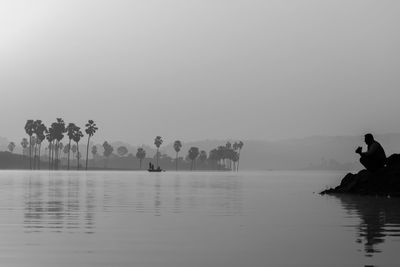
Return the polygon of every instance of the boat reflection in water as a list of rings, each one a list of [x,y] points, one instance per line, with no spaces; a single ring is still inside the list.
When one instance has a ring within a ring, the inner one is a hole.
[[[356,241],[358,243],[363,244],[363,248],[367,257],[371,257],[376,253],[382,252],[379,248],[382,243],[387,239],[400,236],[400,198],[371,197],[361,196],[339,195],[337,197],[340,201],[344,209],[348,212],[350,216],[357,216],[360,220],[360,224],[356,226],[358,234]]]

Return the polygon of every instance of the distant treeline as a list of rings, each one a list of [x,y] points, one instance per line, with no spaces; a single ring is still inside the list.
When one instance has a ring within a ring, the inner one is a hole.
[[[242,141],[232,143],[228,142],[224,145],[219,146],[207,152],[195,146],[191,147],[184,156],[180,156],[182,145],[181,140],[176,140],[173,145],[176,154],[174,158],[166,154],[160,153],[159,148],[163,144],[163,140],[161,136],[156,136],[154,143],[157,151],[153,157],[146,157],[147,151],[142,147],[137,148],[135,155],[129,152],[127,146],[119,146],[115,148],[107,141],[103,142],[102,147],[103,151],[99,154],[99,148],[95,145],[91,145],[90,140],[98,129],[93,120],[89,120],[85,127],[85,132],[87,136],[87,143],[83,145],[79,144],[84,135],[79,127],[74,123],[66,124],[63,119],[59,118],[48,127],[40,120],[27,120],[24,129],[29,138],[23,138],[20,144],[22,148],[22,157],[11,156],[16,146],[15,142],[10,142],[8,146],[9,153],[1,156],[6,158],[12,168],[31,169],[50,169],[52,170],[77,168],[78,170],[83,168],[80,161],[83,157],[80,151],[84,147],[86,150],[85,164],[84,169],[146,169],[149,163],[156,164],[155,166],[163,169],[172,170],[226,170],[239,171],[240,154],[241,150],[244,145]],[[42,143],[46,140],[46,145],[42,154]],[[66,145],[61,141],[66,140]],[[90,149],[91,159],[89,157],[89,151]]]

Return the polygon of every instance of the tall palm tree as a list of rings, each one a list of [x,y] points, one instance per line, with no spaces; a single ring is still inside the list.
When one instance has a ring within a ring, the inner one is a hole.
[[[146,151],[142,148],[138,148],[137,151],[136,156],[139,160],[140,166],[140,170],[142,165],[142,160],[144,159],[146,155]]]
[[[71,145],[71,141],[73,138],[75,130],[77,126],[73,123],[69,123],[67,127],[66,126],[67,133],[68,139],[69,137],[68,150],[68,159],[67,168],[69,171],[70,167],[70,152],[72,148]]]
[[[104,163],[104,168],[106,168],[107,163],[110,156],[111,156],[114,149],[112,145],[110,145],[106,140],[102,145],[104,149],[103,154],[103,155],[106,159]]]
[[[64,133],[67,131],[66,129],[64,120],[60,118],[58,118],[55,120],[57,121],[52,124],[52,128],[54,129],[54,137],[56,142],[54,154],[55,154],[55,168],[58,169],[59,159],[58,160],[59,154],[59,150],[60,142],[63,138],[64,137]]]
[[[176,153],[176,172],[178,169],[178,154],[180,151],[182,147],[182,144],[180,140],[176,140],[173,145],[174,149]]]
[[[196,159],[199,155],[199,148],[197,147],[191,147],[188,152],[188,158],[192,161],[191,164],[191,169],[192,171],[195,167],[195,161]]]
[[[22,148],[22,153],[24,157],[26,153],[26,148],[27,148],[29,143],[27,139],[25,138],[23,138],[20,144],[21,144]]]
[[[82,137],[83,137],[83,133],[81,132],[80,127],[76,127],[73,135],[73,138],[72,138],[75,143],[76,141],[77,151],[77,170],[79,170],[79,161],[80,157],[79,148],[79,142]]]
[[[51,127],[50,127],[46,135],[46,139],[48,142],[49,143],[48,148],[49,166],[49,170],[52,169],[52,164],[51,160],[52,156],[54,137],[54,129]]]
[[[76,144],[73,144],[70,149],[71,150],[73,154],[73,158],[75,158],[75,155],[77,151],[77,147]]]
[[[207,161],[207,152],[205,150],[201,150],[199,155],[199,159],[203,166],[204,169],[205,165],[204,167],[205,164],[206,159]]]
[[[85,167],[86,171],[88,167],[88,161],[89,145],[90,139],[98,129],[98,127],[96,127],[96,125],[93,120],[88,120],[88,123],[84,126],[86,126],[86,130],[85,131],[88,136],[87,148],[86,161],[86,169]]]
[[[154,143],[157,148],[156,163],[157,161],[157,169],[159,166],[158,162],[159,160],[159,148],[163,142],[163,140],[161,136],[156,136],[156,139],[155,137]]]
[[[245,144],[241,141],[239,141],[238,146],[238,151],[239,149],[237,163],[237,169],[236,169],[238,172],[239,168],[240,158],[240,154],[241,150],[244,145]]]
[[[212,149],[209,153],[208,160],[214,163],[215,164],[215,168],[218,169],[218,160],[219,162],[218,154],[218,150],[216,149]]]
[[[36,160],[37,144],[37,139],[35,135],[32,135],[31,140],[31,149],[35,151],[32,152],[33,156],[33,160],[32,169],[35,169]]]
[[[70,148],[70,144],[66,144],[63,149],[63,153],[65,154],[64,156],[64,160],[66,158],[68,153],[69,153]]]
[[[227,163],[229,169],[231,169],[231,154],[232,146],[231,142],[228,141],[225,146],[225,159],[227,159],[227,161],[228,165]]]
[[[27,121],[24,128],[25,128],[25,132],[28,134],[29,138],[29,151],[30,165],[30,169],[32,169],[32,145],[31,147],[32,141],[32,136],[34,133],[34,120],[27,120]]]
[[[45,138],[46,138],[47,128],[40,120],[36,120],[38,121],[35,121],[36,125],[35,129],[36,139],[38,147],[38,169],[40,169],[40,165],[41,149],[41,145]]]

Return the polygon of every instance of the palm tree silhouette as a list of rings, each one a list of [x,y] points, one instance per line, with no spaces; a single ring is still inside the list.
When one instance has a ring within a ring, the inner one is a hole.
[[[129,151],[128,150],[125,146],[121,146],[117,148],[117,152],[120,157],[122,157],[126,155]]]
[[[35,121],[36,126],[35,129],[36,138],[36,142],[38,146],[38,169],[40,169],[40,165],[41,161],[40,159],[41,155],[41,145],[45,138],[46,138],[47,128],[42,122],[41,120],[36,120],[38,121]]]
[[[90,139],[98,129],[98,127],[96,127],[96,125],[93,120],[88,120],[88,123],[84,126],[86,126],[86,130],[85,131],[88,136],[87,148],[86,161],[86,165],[85,170],[87,170],[88,166],[88,161],[89,145]]]
[[[219,166],[218,163],[219,160],[218,155],[218,151],[217,149],[213,149],[209,152],[208,159],[208,160],[214,163],[216,165],[214,166],[216,169],[220,169],[217,167]]]
[[[173,145],[174,149],[176,153],[176,172],[178,169],[178,154],[180,151],[182,147],[182,144],[180,140],[176,140]]]
[[[244,145],[245,144],[241,141],[239,141],[238,146],[238,150],[239,150],[237,158],[237,166],[236,170],[239,171],[240,155],[241,150]]]
[[[32,169],[32,136],[34,133],[34,120],[27,120],[27,121],[24,128],[26,133],[29,137],[29,151],[30,165],[30,169]]]
[[[27,148],[29,143],[27,139],[26,138],[22,138],[22,140],[20,144],[21,144],[22,148],[22,153],[24,157],[26,153],[26,148]]]
[[[64,137],[64,133],[67,131],[65,126],[65,122],[61,118],[57,118],[56,120],[57,121],[52,124],[52,128],[54,129],[54,137],[56,141],[55,149],[54,154],[55,152],[55,168],[58,169],[58,165],[59,161],[58,156],[59,158],[59,152],[60,142],[63,138]]]
[[[32,135],[31,140],[31,149],[34,151],[32,152],[33,156],[32,169],[35,169],[36,157],[36,151],[37,143],[36,139],[37,140],[35,135]]]
[[[66,144],[63,149],[63,153],[65,154],[64,156],[64,160],[66,158],[68,153],[69,153],[70,149],[70,144]]]
[[[142,165],[142,160],[144,159],[146,155],[146,151],[142,148],[138,148],[137,151],[136,156],[139,160],[140,166],[140,170]]]
[[[197,147],[191,147],[188,152],[188,158],[192,161],[191,164],[191,169],[192,171],[195,167],[195,161],[196,159],[199,155],[199,148]]]
[[[205,162],[207,159],[207,152],[205,150],[201,150],[199,155],[199,159],[203,166],[204,169]]]
[[[49,146],[48,144],[49,162],[49,169],[52,169],[52,160],[51,162],[53,148],[54,148],[53,144],[54,140],[54,129],[51,127],[50,127],[47,132],[46,137],[47,142],[48,140]]]
[[[12,154],[16,146],[14,142],[10,142],[8,146],[8,149]]]
[[[82,137],[83,137],[83,133],[81,132],[80,127],[76,127],[73,134],[73,138],[72,138],[75,143],[76,143],[77,151],[77,170],[79,170],[79,162],[80,158],[79,147],[79,142]]]
[[[157,169],[159,166],[158,162],[159,160],[159,148],[163,142],[162,137],[160,136],[156,136],[155,140],[154,141],[155,146],[157,147],[157,152],[156,157]]]
[[[110,157],[114,149],[106,140],[103,144],[104,151],[103,152],[104,157],[106,158],[105,165],[104,167],[106,167],[106,162],[108,162],[109,155]]]
[[[75,153],[77,152],[77,148],[76,144],[74,144],[71,146],[71,150],[73,154],[73,158],[75,158]]]
[[[71,145],[71,141],[73,138],[75,130],[77,126],[73,123],[69,123],[67,127],[66,126],[67,133],[68,139],[69,137],[68,149],[68,153],[67,168],[69,171],[70,167],[70,152],[72,148]]]

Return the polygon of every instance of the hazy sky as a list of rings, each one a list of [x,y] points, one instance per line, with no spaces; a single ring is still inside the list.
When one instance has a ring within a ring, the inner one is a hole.
[[[57,117],[82,124],[91,117],[99,124],[100,131],[94,140],[100,142],[105,139],[129,141],[134,144],[151,143],[155,135],[162,135],[168,143],[178,138],[185,141],[209,138],[260,139],[272,139],[319,134],[361,134],[367,131],[380,132],[400,132],[400,1],[396,0],[287,0],[140,0],[63,0],[13,0],[0,2],[0,87],[1,95],[0,118],[1,126],[0,135],[13,139],[21,139],[26,119],[43,119],[47,124]]]

